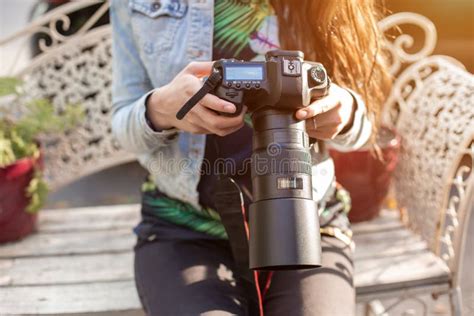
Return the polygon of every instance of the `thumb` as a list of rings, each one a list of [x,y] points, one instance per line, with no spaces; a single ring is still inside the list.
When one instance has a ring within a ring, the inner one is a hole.
[[[193,61],[186,66],[183,71],[185,73],[194,75],[198,77],[207,76],[211,74],[213,63],[212,61],[207,62]]]

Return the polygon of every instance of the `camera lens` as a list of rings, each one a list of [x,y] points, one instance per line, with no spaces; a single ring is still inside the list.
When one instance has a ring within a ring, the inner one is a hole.
[[[309,140],[305,130],[305,122],[297,120],[289,113],[284,111],[270,110],[260,112],[256,112],[253,117],[254,123],[254,136],[252,162],[252,182],[255,200],[260,200],[286,198],[301,198],[312,199],[311,172],[311,156],[309,152]],[[283,183],[299,183],[300,185],[294,188],[282,186]]]
[[[292,111],[281,111],[267,108],[253,113],[252,118],[254,129],[252,164],[252,178],[253,202],[250,206],[250,269],[276,270],[313,268],[320,265],[319,223],[316,203],[312,197],[312,168],[308,137],[305,131],[305,121],[296,120]]]

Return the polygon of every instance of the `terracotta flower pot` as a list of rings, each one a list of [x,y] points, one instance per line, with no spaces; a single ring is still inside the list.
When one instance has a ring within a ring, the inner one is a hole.
[[[368,150],[361,150],[352,152],[344,153],[333,150],[330,151],[335,163],[336,177],[338,182],[350,192],[352,201],[352,208],[349,214],[350,222],[358,222],[372,219],[378,215],[388,191],[392,175],[398,161],[398,157],[400,148],[400,136],[393,130],[382,127],[379,132],[377,143],[381,148],[383,157],[383,161],[378,159]]]
[[[0,168],[0,243],[19,239],[31,233],[35,228],[37,218],[37,214],[31,214],[26,211],[29,200],[26,196],[26,190],[34,174],[36,165],[41,165],[41,159],[35,158],[23,158],[4,168]]]

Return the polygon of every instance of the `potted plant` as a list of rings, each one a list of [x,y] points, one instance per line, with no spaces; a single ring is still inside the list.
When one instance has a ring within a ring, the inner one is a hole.
[[[369,149],[363,149],[351,152],[339,152],[334,150],[330,150],[330,154],[334,160],[337,180],[342,186],[348,190],[351,196],[352,206],[349,216],[350,222],[358,222],[372,219],[378,215],[389,190],[392,175],[398,161],[400,146],[400,137],[395,130],[385,127],[381,127],[377,136],[376,143],[381,152],[377,155]]]
[[[27,99],[25,95],[21,90],[21,81],[14,78],[0,78],[0,97],[3,101],[0,105],[0,242],[12,241],[23,237],[30,233],[34,230],[38,211],[44,204],[48,190],[47,186],[42,176],[43,167],[41,153],[40,136],[47,134],[61,133],[75,125],[83,116],[82,108],[76,105],[67,105],[61,113],[57,113],[51,102],[45,99]]]

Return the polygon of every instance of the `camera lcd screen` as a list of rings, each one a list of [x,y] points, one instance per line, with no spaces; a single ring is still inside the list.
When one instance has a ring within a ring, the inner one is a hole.
[[[259,65],[254,65],[250,66],[238,66],[240,67],[233,66],[229,66],[225,67],[225,80],[263,80],[263,66]]]

